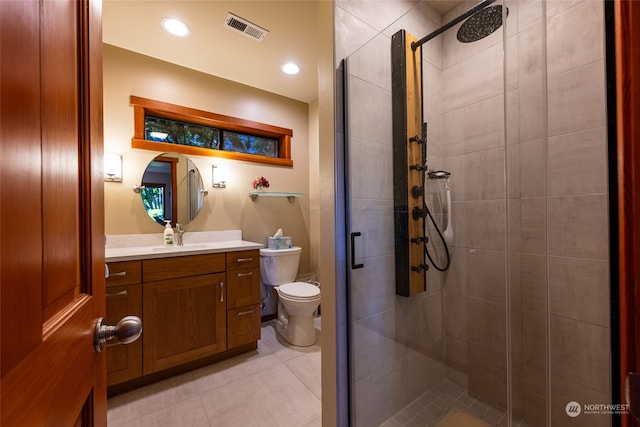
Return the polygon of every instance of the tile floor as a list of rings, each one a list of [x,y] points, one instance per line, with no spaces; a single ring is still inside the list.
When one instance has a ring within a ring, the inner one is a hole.
[[[419,427],[435,426],[453,409],[462,409],[491,426],[507,426],[507,420],[504,413],[501,409],[493,407],[482,402],[475,397],[469,394],[465,388],[446,378],[427,391],[398,413],[381,425],[381,427]]]
[[[285,427],[321,427],[321,400],[320,344],[304,348],[290,346],[275,333],[275,319],[262,324],[262,337],[258,344],[258,349],[229,359],[116,396],[108,400],[108,427],[160,426],[175,427],[189,426],[200,427],[243,427],[262,426]],[[316,321],[316,328],[319,334],[320,322],[319,317]]]

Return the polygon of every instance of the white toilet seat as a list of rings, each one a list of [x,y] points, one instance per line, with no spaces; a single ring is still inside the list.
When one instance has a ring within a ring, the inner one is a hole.
[[[320,290],[317,286],[304,282],[293,282],[280,285],[277,288],[279,296],[292,301],[298,301],[302,302],[307,301],[314,301],[320,298]]]

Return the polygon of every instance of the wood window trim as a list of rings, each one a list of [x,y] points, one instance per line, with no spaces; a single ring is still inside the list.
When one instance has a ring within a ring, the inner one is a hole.
[[[293,162],[291,158],[291,139],[293,131],[289,129],[243,119],[218,114],[130,95],[130,104],[134,109],[134,135],[132,139],[132,148],[179,153],[190,155],[211,156],[237,160],[267,164],[278,166],[293,167]],[[271,138],[279,141],[279,158],[220,150],[151,141],[145,139],[145,113],[164,118],[218,128],[224,130]]]

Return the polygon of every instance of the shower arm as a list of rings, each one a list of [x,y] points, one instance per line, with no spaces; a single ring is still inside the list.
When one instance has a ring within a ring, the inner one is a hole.
[[[414,52],[421,46],[425,43],[434,38],[477,12],[484,9],[496,1],[497,0],[484,0],[484,1],[473,7],[451,21],[419,40],[415,41],[411,43],[411,48]]]

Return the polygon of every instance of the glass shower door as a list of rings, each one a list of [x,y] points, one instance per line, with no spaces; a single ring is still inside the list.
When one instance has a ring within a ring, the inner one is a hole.
[[[345,60],[346,97],[347,193],[347,231],[350,236],[350,248],[351,264],[348,268],[350,394],[351,424],[355,426],[371,426],[380,424],[393,415],[394,409],[407,403],[405,381],[402,375],[404,358],[400,353],[396,324],[402,321],[395,305],[392,145],[391,120],[390,46],[388,37],[380,35]]]
[[[347,221],[351,261],[348,267],[350,394],[351,424],[355,426],[375,426],[383,424],[431,389],[441,386],[440,392],[456,393],[445,385],[443,303],[439,277],[434,273],[428,272],[428,291],[410,298],[396,296],[392,125],[391,88],[391,56],[389,35],[380,34],[345,60],[346,121]]]

